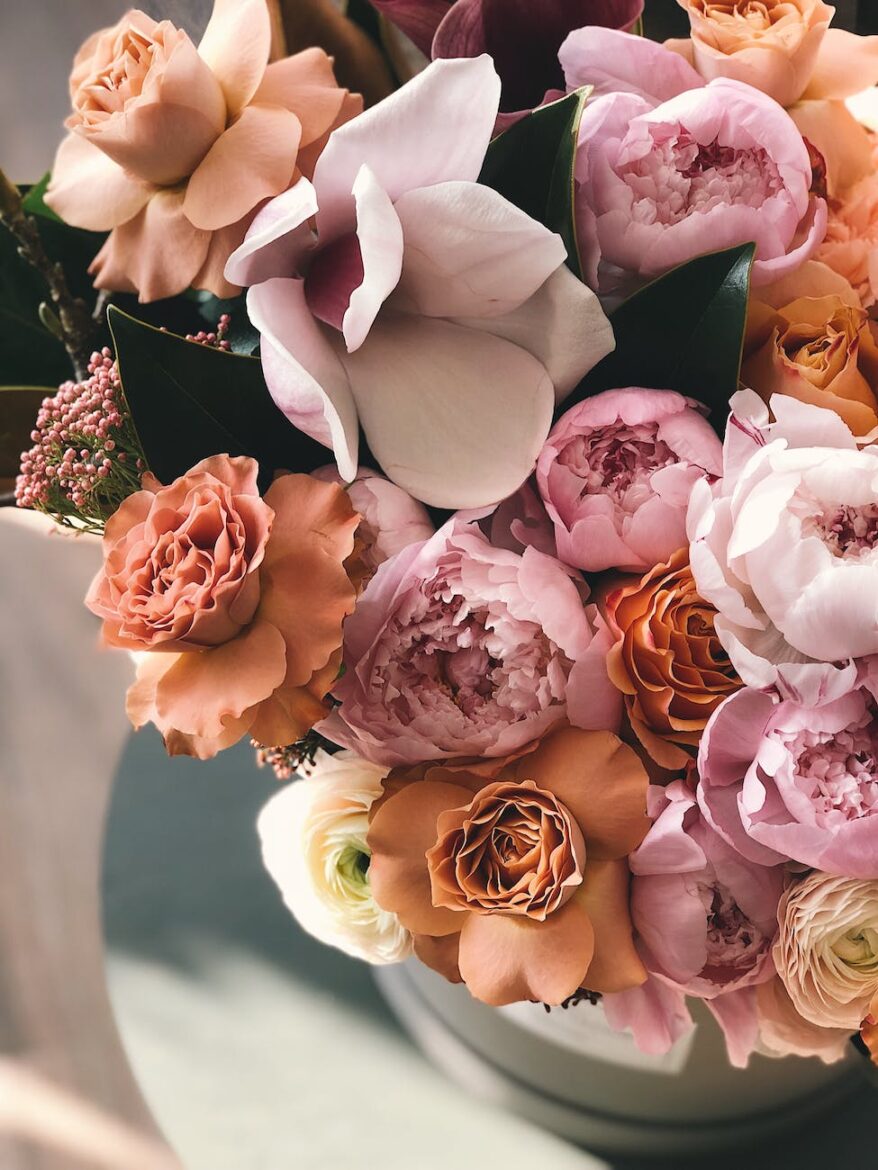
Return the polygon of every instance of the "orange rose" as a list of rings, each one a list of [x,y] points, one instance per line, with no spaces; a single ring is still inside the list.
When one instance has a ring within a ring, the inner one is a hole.
[[[413,934],[416,953],[428,964],[452,980],[463,980],[473,995],[494,1005],[529,999],[557,1005],[585,985],[592,991],[615,992],[641,984],[646,975],[633,945],[629,911],[627,854],[639,845],[650,825],[646,812],[647,776],[635,753],[611,733],[565,727],[549,735],[536,749],[518,760],[468,766],[432,766],[392,773],[374,810],[368,836],[371,892],[380,906],[395,913]]]
[[[741,684],[715,632],[713,622],[715,610],[698,596],[688,559],[688,549],[678,550],[666,564],[657,566],[639,580],[615,589],[606,598],[607,619],[618,640],[608,653],[607,666],[610,679],[623,694],[630,726],[651,758],[663,769],[676,770],[687,766],[698,746],[704,728],[716,707]]]
[[[857,292],[864,307],[869,308],[878,301],[878,170],[847,187],[838,198],[829,200],[829,213],[826,236],[814,257],[847,279]]]

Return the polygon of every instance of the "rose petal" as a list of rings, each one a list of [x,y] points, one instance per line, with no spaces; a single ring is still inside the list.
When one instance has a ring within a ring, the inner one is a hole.
[[[208,64],[220,83],[225,96],[230,116],[238,114],[254,96],[264,75],[269,56],[271,40],[271,28],[268,6],[264,0],[215,0],[211,17],[198,48],[199,55]]]
[[[347,91],[339,87],[334,74],[332,60],[322,48],[313,47],[269,64],[253,99],[254,103],[282,106],[292,111],[299,119],[301,126],[300,146],[307,146],[322,136],[335,122],[342,108]]]
[[[70,134],[60,145],[56,154],[50,183],[44,200],[64,221],[72,226],[94,231],[106,231],[130,220],[145,206],[153,191],[150,185],[129,175],[100,149],[78,134]]]
[[[878,36],[860,36],[839,28],[829,28],[824,37],[816,66],[804,95],[804,99],[844,99],[878,83]]]
[[[626,860],[596,861],[593,854],[587,858],[583,883],[574,898],[586,908],[594,933],[594,955],[589,966],[586,982],[588,989],[602,994],[620,992],[643,984],[647,978],[647,972],[634,946],[633,929],[629,912],[629,872]]]

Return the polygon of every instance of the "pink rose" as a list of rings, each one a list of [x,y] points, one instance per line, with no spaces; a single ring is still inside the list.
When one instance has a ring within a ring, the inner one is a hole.
[[[538,488],[554,525],[559,558],[568,564],[595,573],[612,567],[638,573],[666,560],[686,542],[685,516],[693,482],[705,475],[720,475],[723,451],[699,404],[674,392],[633,388],[606,391],[571,408],[553,428],[538,459],[536,476]]]
[[[98,288],[139,292],[142,302],[178,294],[191,284],[228,297],[236,288],[222,276],[228,255],[240,244],[259,204],[285,190],[302,169],[309,174],[328,131],[361,110],[362,103],[337,86],[329,57],[317,47],[268,65],[271,31],[267,0],[215,0],[212,17],[198,48],[168,20],[157,22],[136,8],[85,42],[77,55],[69,81],[73,111],[66,123],[71,133],[59,148],[46,201],[70,225],[112,233],[90,267]]]
[[[878,810],[878,727],[876,723],[876,677],[869,671],[859,688],[820,707],[804,707],[752,690],[743,690],[732,696],[716,711],[703,735],[699,755],[699,802],[709,822],[740,854],[757,863],[771,865],[791,860],[835,874],[861,878],[878,878],[878,823],[872,817]]]
[[[452,520],[425,543],[410,546],[378,568],[345,626],[344,673],[332,691],[341,704],[320,726],[321,734],[377,763],[400,764],[459,757],[508,755],[563,720],[587,729],[616,729],[620,718],[619,697],[607,678],[605,660],[611,636],[594,607],[584,607],[578,584],[559,562],[529,547],[521,554],[492,547],[475,524]]]
[[[771,950],[777,931],[776,909],[783,889],[783,870],[750,863],[714,832],[700,814],[694,792],[681,780],[664,787],[650,789],[649,812],[656,820],[641,846],[631,855],[632,887],[632,914],[642,958],[651,974],[679,992],[704,999],[725,1032],[730,1058],[735,1065],[744,1065],[758,1038],[755,987],[775,974]]]
[[[757,242],[752,282],[764,285],[797,268],[815,252],[826,230],[826,202],[810,192],[812,173],[809,152],[791,117],[773,99],[743,83],[722,78],[705,85],[681,57],[654,45],[644,50],[640,38],[610,30],[586,29],[570,35],[561,52],[569,87],[579,84],[595,62],[606,94],[589,103],[582,117],[577,162],[577,212],[580,247],[591,284],[607,292],[654,277],[701,254],[753,241]]]

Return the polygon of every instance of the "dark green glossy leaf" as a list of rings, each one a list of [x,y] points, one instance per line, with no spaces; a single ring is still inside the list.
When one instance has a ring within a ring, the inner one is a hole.
[[[45,203],[44,197],[51,178],[51,173],[47,172],[38,182],[27,187],[21,187],[24,209],[28,214],[40,216],[57,223],[63,222],[59,216]]]
[[[565,410],[581,399],[607,389],[634,386],[676,390],[699,400],[711,409],[713,423],[719,429],[724,427],[728,401],[737,388],[746,318],[751,267],[756,245],[748,244],[699,257],[665,274],[633,295],[611,315],[617,348],[593,369],[564,404]]]
[[[0,386],[0,479],[18,475],[21,453],[32,446],[31,435],[40,406],[45,397],[54,395],[54,388],[26,386]]]
[[[150,469],[164,482],[169,482],[212,454],[249,455],[260,461],[260,485],[267,486],[277,470],[308,472],[332,461],[330,451],[295,428],[273,403],[264,380],[259,359],[215,350],[147,325],[111,306],[108,317],[124,393]]]
[[[567,249],[568,265],[577,276],[582,276],[576,239],[574,207],[574,158],[582,112],[591,89],[584,87],[555,102],[540,107],[493,140],[486,154],[479,181],[495,190],[533,218],[561,236]]]

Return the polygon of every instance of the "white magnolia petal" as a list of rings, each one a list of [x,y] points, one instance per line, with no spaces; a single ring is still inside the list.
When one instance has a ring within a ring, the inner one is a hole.
[[[308,180],[302,177],[295,185],[267,203],[255,217],[242,244],[230,255],[225,268],[226,280],[241,287],[248,287],[276,277],[289,277],[299,275],[298,266],[303,254],[316,246],[316,235],[308,222],[317,212],[316,192]]]
[[[352,293],[342,323],[342,330],[348,350],[353,352],[364,342],[382,305],[399,281],[403,262],[403,230],[390,198],[379,184],[368,166],[364,165],[358,173],[353,192],[356,204],[357,234],[364,273],[362,282]]]

